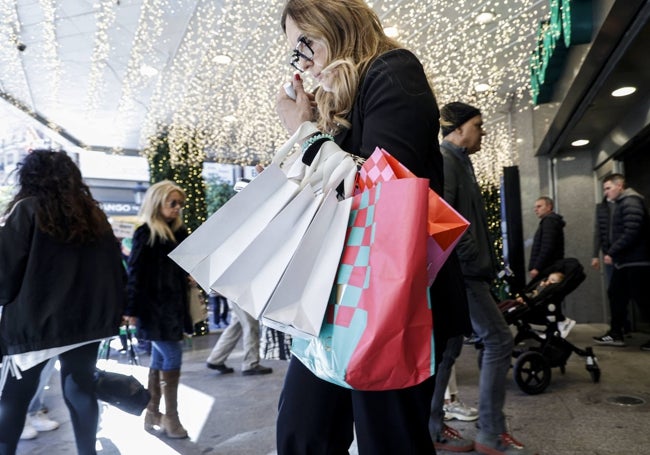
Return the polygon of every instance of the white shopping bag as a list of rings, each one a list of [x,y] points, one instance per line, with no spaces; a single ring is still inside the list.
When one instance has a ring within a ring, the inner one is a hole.
[[[210,287],[251,243],[294,196],[298,191],[298,184],[287,179],[283,171],[277,165],[271,165],[250,182],[244,189],[235,195],[194,232],[169,254],[170,258],[191,275],[205,291],[209,293]]]
[[[323,320],[325,311],[332,289],[344,244],[351,206],[352,197],[338,202],[334,191],[330,191],[326,196],[300,243],[295,253],[262,314],[262,324],[298,337],[307,338],[318,336]]]
[[[216,281],[211,284],[211,288],[235,302],[241,308],[258,320],[311,222],[324,196],[316,196],[312,188],[308,185],[287,205],[236,259],[232,264]]]

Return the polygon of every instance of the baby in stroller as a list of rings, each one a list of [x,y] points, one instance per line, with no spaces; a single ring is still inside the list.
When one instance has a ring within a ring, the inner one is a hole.
[[[564,374],[567,361],[572,352],[586,358],[587,368],[594,382],[599,382],[600,372],[592,348],[580,349],[562,337],[559,326],[564,318],[561,311],[561,304],[565,297],[579,286],[585,278],[584,270],[581,264],[575,258],[567,258],[558,261],[543,271],[512,299],[503,301],[499,305],[507,322],[516,327],[514,356],[516,360],[513,368],[515,381],[524,392],[534,394],[543,392],[550,383],[551,367],[559,367]],[[532,328],[531,323],[544,326],[542,333]]]

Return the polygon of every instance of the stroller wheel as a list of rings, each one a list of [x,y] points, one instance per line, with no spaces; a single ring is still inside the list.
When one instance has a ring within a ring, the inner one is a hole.
[[[516,361],[514,366],[513,375],[516,383],[523,392],[533,395],[541,393],[547,388],[551,380],[551,368],[548,361],[540,352],[534,351],[527,351],[519,356]]]

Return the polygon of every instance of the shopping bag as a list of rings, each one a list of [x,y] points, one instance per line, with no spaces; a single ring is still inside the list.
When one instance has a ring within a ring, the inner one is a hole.
[[[434,375],[433,323],[428,292],[426,243],[427,239],[428,183],[427,179],[408,178],[378,183],[353,197],[348,232],[336,279],[336,284],[328,302],[325,320],[318,337],[310,339],[293,338],[292,353],[318,377],[339,385],[360,390],[378,390],[399,389],[415,385]]]
[[[188,305],[192,326],[208,319],[208,311],[206,302],[202,292],[195,284],[189,284],[188,289]]]
[[[189,273],[206,292],[210,292],[210,285],[216,281],[295,195],[298,190],[298,184],[288,180],[282,170],[272,164],[232,198],[171,252],[168,256]]]
[[[343,189],[343,194],[346,198],[352,196],[357,172],[357,166],[351,154],[344,151],[333,141],[325,141],[312,159],[305,159],[305,150],[299,153],[294,151],[295,145],[301,143],[312,134],[319,133],[317,126],[314,122],[303,122],[288,141],[277,150],[273,158],[272,163],[281,167],[286,172],[288,179],[299,183],[301,187],[309,184],[316,193],[327,193],[330,189],[336,188],[342,183]]]
[[[95,390],[98,399],[116,407],[123,411],[134,415],[139,416],[147,405],[150,400],[150,394],[140,382],[134,376],[98,369],[96,369],[94,378]]]
[[[325,311],[336,273],[344,243],[352,198],[338,201],[334,190],[330,191],[325,197],[308,228],[262,314],[262,324],[297,337],[314,337],[319,334]]]
[[[428,221],[427,228],[431,238],[427,240],[429,284],[432,284],[440,269],[459,240],[469,225],[468,221],[464,218],[435,192],[429,188],[428,197]],[[372,187],[378,183],[398,179],[416,177],[413,173],[385,150],[377,147],[371,156],[365,161],[358,174],[357,185],[359,192]]]
[[[283,209],[234,261],[230,267],[210,285],[212,289],[236,303],[241,308],[255,318],[259,319],[263,311],[313,218],[322,200],[322,195],[316,196],[312,188],[307,184]]]

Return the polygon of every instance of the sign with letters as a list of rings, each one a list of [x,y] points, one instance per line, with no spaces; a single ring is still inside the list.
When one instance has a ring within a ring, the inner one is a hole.
[[[531,75],[531,92],[533,103],[537,105],[551,101],[554,84],[559,78],[564,66],[568,49],[573,45],[590,43],[593,28],[592,7],[592,0],[550,0],[550,18],[539,23],[537,34],[537,46],[531,57],[530,65]]]

